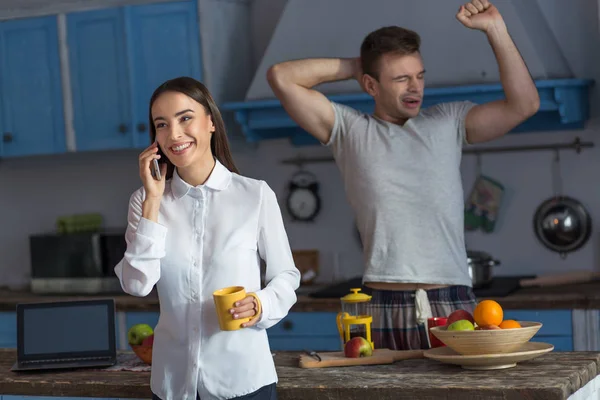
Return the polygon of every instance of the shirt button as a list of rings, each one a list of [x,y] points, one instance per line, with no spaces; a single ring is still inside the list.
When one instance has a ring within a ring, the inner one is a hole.
[[[194,328],[194,332],[196,332],[196,333],[200,330],[197,328],[198,327]]]

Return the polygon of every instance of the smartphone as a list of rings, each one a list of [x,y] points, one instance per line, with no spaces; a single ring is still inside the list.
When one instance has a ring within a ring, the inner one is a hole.
[[[162,179],[160,167],[159,160],[153,158],[152,169],[151,171],[153,178],[159,181]],[[164,156],[159,146],[157,154],[161,156],[160,160],[161,163],[165,161],[162,161]]]
[[[157,159],[153,159],[153,169],[152,174],[155,179],[159,181],[162,179],[160,169],[160,167]]]

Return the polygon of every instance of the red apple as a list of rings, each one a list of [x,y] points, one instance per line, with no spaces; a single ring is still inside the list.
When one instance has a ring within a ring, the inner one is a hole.
[[[474,319],[472,315],[472,314],[465,310],[461,309],[457,310],[456,310],[449,315],[447,319],[447,323],[446,327],[457,321],[462,320],[467,320],[473,324],[474,324]]]
[[[153,346],[154,338],[154,334],[151,335],[147,337],[143,340],[141,345],[144,346]]]
[[[344,352],[345,356],[350,358],[367,357],[372,355],[373,349],[371,345],[365,338],[357,336],[351,339],[345,344],[344,348]]]

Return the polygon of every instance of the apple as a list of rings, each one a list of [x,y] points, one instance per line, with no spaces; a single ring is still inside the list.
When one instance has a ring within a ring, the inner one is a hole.
[[[469,320],[463,319],[464,320],[459,320],[449,325],[448,324],[447,330],[450,331],[464,331],[471,330],[471,331],[475,329],[474,325]]]
[[[372,355],[373,349],[370,343],[363,337],[358,336],[351,339],[345,344],[344,349],[344,353],[346,357],[351,358],[367,357]]]
[[[447,326],[448,326],[457,321],[462,320],[467,320],[474,324],[474,319],[471,313],[465,310],[461,309],[457,310],[456,310],[450,314],[447,318]]]
[[[145,338],[144,339],[141,344],[143,346],[148,346],[152,347],[153,346],[154,338],[154,334],[151,335]]]
[[[474,329],[479,330],[497,330],[501,329],[499,326],[495,325],[486,325],[482,326],[478,326]]]
[[[136,324],[131,327],[128,332],[128,341],[130,345],[141,345],[144,339],[154,334],[153,333],[153,328],[146,324]]]

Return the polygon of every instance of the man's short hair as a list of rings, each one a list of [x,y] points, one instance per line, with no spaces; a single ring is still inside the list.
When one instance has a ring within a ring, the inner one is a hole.
[[[393,53],[404,55],[408,55],[420,51],[420,37],[416,32],[397,26],[388,26],[376,30],[368,34],[365,38],[362,43],[360,52],[362,69],[364,74],[367,74],[378,80],[379,78],[379,61],[384,54]]]

